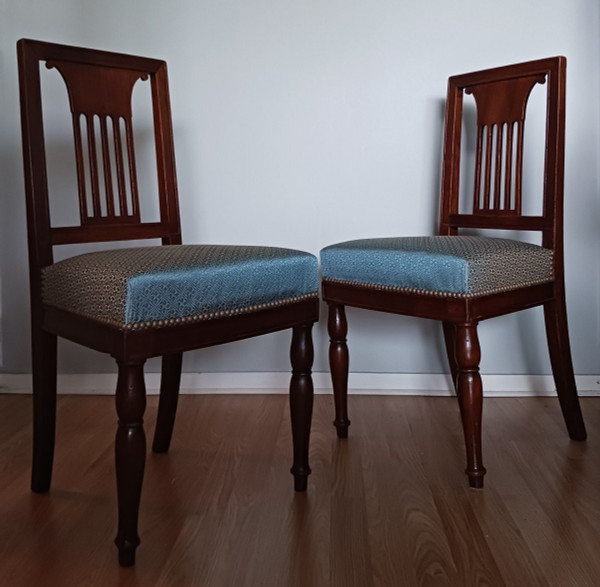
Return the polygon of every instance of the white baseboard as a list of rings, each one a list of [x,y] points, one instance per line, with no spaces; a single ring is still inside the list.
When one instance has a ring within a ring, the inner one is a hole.
[[[288,389],[290,374],[286,372],[254,372],[242,373],[229,372],[225,373],[182,373],[181,393],[198,394],[272,394],[285,393]],[[349,373],[349,394],[447,396],[453,394],[450,376],[440,374]],[[482,374],[484,395],[492,397],[515,396],[551,396],[556,394],[552,375],[494,375]],[[116,374],[59,374],[58,379],[59,394],[113,394],[116,384]],[[0,393],[31,393],[31,374],[0,374]],[[600,396],[600,375],[577,375],[576,381],[580,396]],[[330,373],[318,372],[313,374],[315,393],[331,393]],[[160,378],[159,373],[149,373],[145,376],[148,395],[158,393]]]

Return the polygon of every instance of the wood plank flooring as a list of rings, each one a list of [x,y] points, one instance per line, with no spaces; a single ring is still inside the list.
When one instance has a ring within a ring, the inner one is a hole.
[[[167,455],[148,454],[140,517],[141,542],[135,568],[119,569],[113,539],[116,532],[116,497],[112,447],[117,421],[111,396],[63,396],[59,398],[56,451],[52,491],[45,496],[29,493],[31,434],[30,398],[26,396],[0,395],[0,586],[199,586],[203,587],[256,586],[485,586],[600,586],[600,397],[581,400],[589,436],[587,443],[569,442],[556,398],[485,399],[484,403],[484,461],[488,470],[484,491],[469,490],[463,471],[465,458],[457,404],[455,398],[371,396],[350,396],[351,427],[348,441],[336,440],[331,396],[316,396],[311,443],[311,473],[307,494],[294,494],[291,474],[291,437],[286,396],[182,396],[172,447]],[[150,397],[145,420],[150,445],[158,398]]]

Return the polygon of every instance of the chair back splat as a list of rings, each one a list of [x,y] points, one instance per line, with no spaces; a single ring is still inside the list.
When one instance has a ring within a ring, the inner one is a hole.
[[[181,244],[181,237],[166,62],[162,61],[23,39],[19,44],[20,82],[22,90],[22,123],[28,217],[35,230],[29,250],[35,254],[34,265],[43,267],[52,263],[52,245],[160,238],[164,244]],[[55,68],[63,78],[67,89],[72,119],[77,175],[80,226],[52,227],[50,221],[43,126],[40,75],[40,61],[49,69]],[[138,187],[132,125],[132,94],[135,83],[149,82],[151,86],[160,216],[160,222],[142,222],[140,217]]]
[[[121,566],[133,565],[138,542],[137,523],[145,459],[144,411],[146,403],[143,366],[148,357],[162,356],[160,398],[152,451],[167,452],[172,438],[181,374],[183,352],[287,329],[292,329],[290,399],[293,445],[294,489],[305,491],[309,474],[308,451],[313,392],[311,370],[313,356],[311,329],[318,316],[318,264],[315,256],[302,251],[266,246],[215,245],[182,245],[166,62],[159,60],[22,39],[17,43],[30,267],[33,395],[34,414],[32,490],[39,493],[50,489],[55,437],[57,336],[114,356],[118,367],[116,398],[118,421],[115,449],[119,520],[116,542]],[[66,195],[79,213],[68,225],[52,224],[42,102],[41,72],[63,78],[72,119],[66,123],[73,138],[76,181]],[[158,201],[158,221],[143,221],[145,177],[138,177],[134,139],[132,104],[135,90],[140,84],[150,84]],[[130,247],[85,253],[54,262],[55,245],[138,240],[161,239],[161,246]]]
[[[557,227],[562,225],[561,206],[563,195],[565,111],[564,105],[566,58],[558,57],[450,77],[448,83],[440,223],[440,235],[457,234],[457,228],[476,228],[543,231],[543,247],[554,249],[557,243]],[[539,216],[523,216],[522,210],[523,149],[525,121],[528,100],[532,90],[537,84],[546,85],[546,148],[544,170],[543,214]],[[476,107],[477,133],[475,155],[472,214],[459,214],[459,186],[463,104],[463,94],[473,95]]]

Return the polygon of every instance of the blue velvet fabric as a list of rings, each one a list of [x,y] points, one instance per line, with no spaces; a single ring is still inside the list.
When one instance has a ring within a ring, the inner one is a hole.
[[[551,280],[553,275],[552,252],[539,246],[514,240],[469,236],[431,236],[366,239],[338,243],[325,248],[320,252],[323,279],[443,294],[471,295],[494,292]]]
[[[175,271],[162,271],[137,275],[128,280],[125,310],[125,323],[149,322],[199,314],[205,315],[245,308],[303,296],[318,291],[318,265],[315,257],[306,253],[280,250],[277,256],[263,256],[264,250],[243,259],[232,259],[222,263],[206,264],[201,267],[181,268]]]

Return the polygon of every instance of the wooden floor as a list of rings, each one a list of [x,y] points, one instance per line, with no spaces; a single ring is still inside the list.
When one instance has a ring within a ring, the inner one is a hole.
[[[291,474],[291,444],[286,396],[182,396],[171,453],[164,455],[148,454],[140,520],[141,543],[135,568],[120,569],[113,541],[116,527],[116,503],[113,465],[114,409],[112,397],[63,396],[59,400],[57,445],[52,492],[42,496],[29,493],[30,397],[0,395],[0,585],[7,586],[275,586],[384,586],[437,585],[600,586],[600,397],[582,400],[590,440],[585,443],[569,442],[555,398],[486,399],[484,407],[484,457],[488,472],[484,491],[469,490],[464,473],[463,445],[456,401],[452,398],[352,396],[350,402],[352,424],[348,441],[337,441],[332,424],[332,397],[316,397],[311,444],[311,474],[307,494],[294,494]],[[156,414],[156,398],[150,398],[145,420],[149,440]]]

